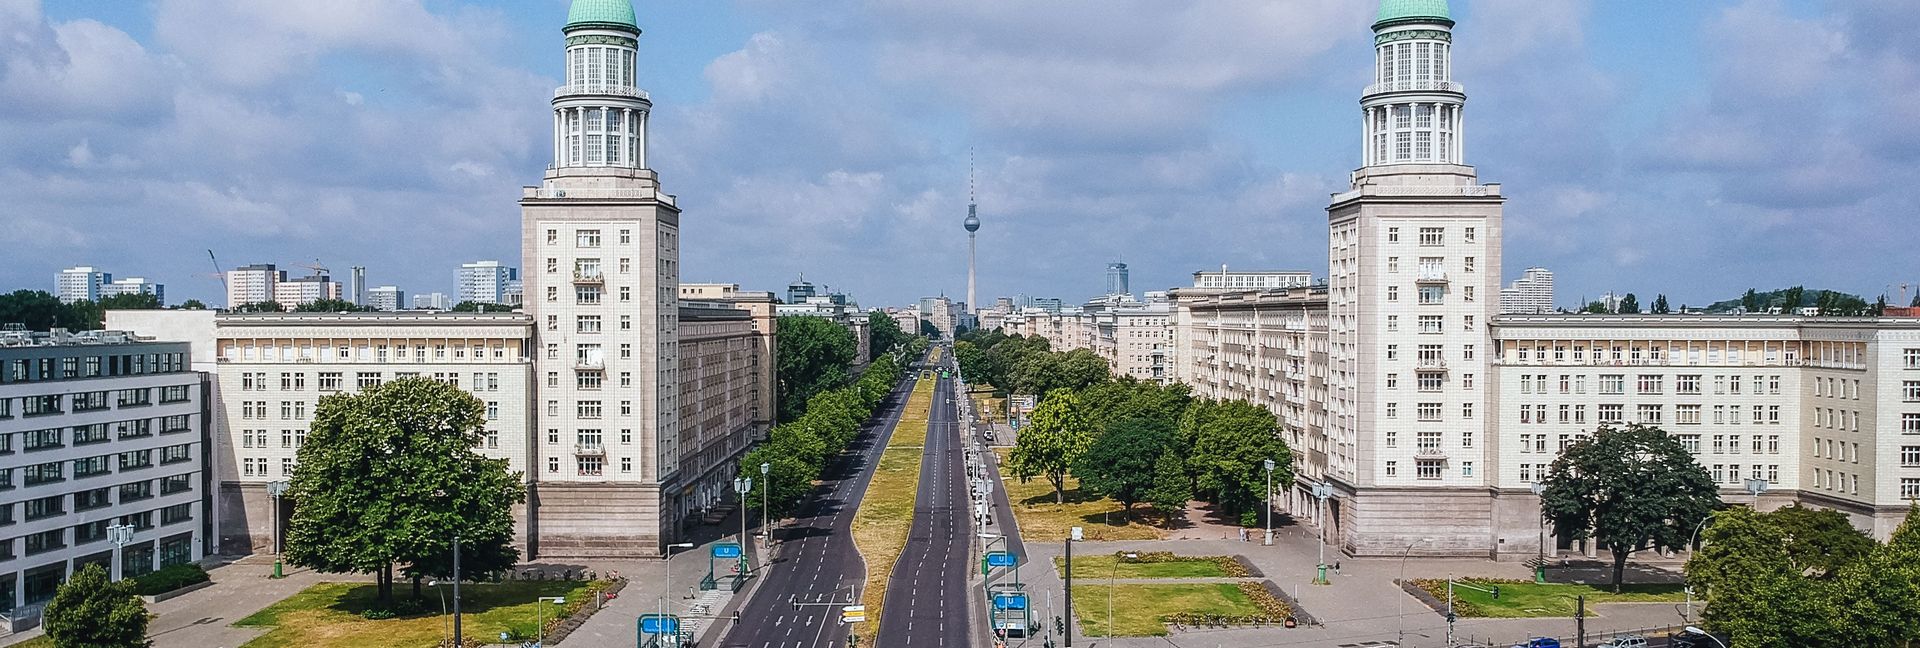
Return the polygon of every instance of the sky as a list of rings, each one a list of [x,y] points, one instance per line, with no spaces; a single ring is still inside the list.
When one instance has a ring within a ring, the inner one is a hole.
[[[1106,262],[1127,262],[1135,292],[1186,285],[1196,269],[1326,269],[1325,205],[1360,161],[1358,93],[1370,81],[1372,0],[704,0],[635,0],[642,29],[640,83],[654,99],[651,163],[682,208],[683,279],[778,291],[801,275],[874,307],[966,291],[965,215],[971,186],[980,208],[979,295],[1086,298],[1102,292]],[[226,269],[250,263],[368,269],[369,284],[453,294],[458,264],[487,258],[519,263],[519,187],[537,183],[549,159],[550,93],[560,82],[566,0],[0,0],[0,216],[0,288],[50,289],[57,270],[79,264],[167,283],[169,300],[223,301],[208,248]],[[1901,0],[1454,0],[1456,77],[1468,90],[1466,155],[1484,181],[1504,184],[1507,279],[1534,265],[1554,270],[1562,306],[1612,290],[1696,305],[1791,284],[1876,295],[1919,283],[1920,191],[1920,2]]]

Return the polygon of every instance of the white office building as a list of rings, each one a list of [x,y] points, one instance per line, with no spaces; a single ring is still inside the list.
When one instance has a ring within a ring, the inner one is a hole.
[[[516,302],[509,295],[519,293],[519,272],[517,268],[509,267],[497,261],[478,261],[464,264],[459,269],[459,288],[458,301],[494,304],[510,304]]]
[[[80,301],[97,301],[102,295],[103,288],[112,283],[112,274],[91,266],[79,266],[61,270],[55,277],[55,296],[64,303],[74,303]]]
[[[403,310],[406,304],[406,296],[404,291],[394,286],[383,286],[370,289],[367,296],[367,301],[364,305],[379,311],[385,311],[389,312]]]
[[[416,294],[411,297],[411,309],[419,311],[445,311],[451,309],[454,303],[451,297],[443,293],[434,293]]]
[[[130,294],[152,294],[158,302],[164,305],[165,301],[164,285],[150,281],[142,277],[128,277],[126,278],[118,279],[100,288],[99,296],[103,298],[117,295]]]
[[[277,301],[276,285],[286,280],[286,273],[272,264],[253,264],[227,271],[225,275],[227,308],[233,308],[240,305],[270,301]]]
[[[144,341],[119,331],[96,331],[78,335],[11,332],[0,334],[0,530],[0,610],[9,621],[31,617],[70,573],[92,562],[106,567],[115,578],[139,575],[165,566],[196,561],[204,556],[206,474],[203,467],[206,389],[203,374],[190,369],[188,343]],[[110,527],[131,527],[131,543],[118,547],[108,540]]]
[[[1554,312],[1554,292],[1553,273],[1545,268],[1531,267],[1524,272],[1522,277],[1512,282],[1500,292],[1500,309],[1502,314],[1545,314]]]

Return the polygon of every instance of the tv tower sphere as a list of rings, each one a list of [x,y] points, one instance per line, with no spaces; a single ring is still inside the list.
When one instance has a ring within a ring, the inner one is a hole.
[[[977,232],[981,225],[980,221],[975,213],[974,207],[970,205],[969,214],[963,222],[964,228],[969,232]]]

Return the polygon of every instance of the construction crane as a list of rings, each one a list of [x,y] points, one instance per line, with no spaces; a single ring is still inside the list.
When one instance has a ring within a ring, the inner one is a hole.
[[[232,294],[227,284],[226,275],[221,266],[217,263],[217,258],[212,250],[207,250],[210,259],[215,269],[215,275],[221,282],[223,286],[223,294]]]

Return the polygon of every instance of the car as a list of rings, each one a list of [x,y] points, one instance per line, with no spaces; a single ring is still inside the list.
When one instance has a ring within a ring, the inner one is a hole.
[[[1599,645],[1599,648],[1647,648],[1649,643],[1646,637],[1639,635],[1623,635],[1612,639]]]
[[[1534,637],[1521,644],[1516,644],[1511,648],[1562,648],[1560,643],[1557,639],[1545,637]]]

